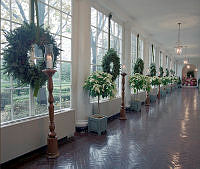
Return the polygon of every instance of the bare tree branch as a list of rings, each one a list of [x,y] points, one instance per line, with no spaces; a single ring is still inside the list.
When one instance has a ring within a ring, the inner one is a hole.
[[[1,5],[9,12],[9,9],[3,1],[1,1]],[[17,19],[19,19],[19,16],[15,14],[12,15]]]
[[[20,13],[23,19],[23,21],[28,22],[25,15],[24,11],[21,4],[20,4],[18,0],[15,0],[16,3],[20,11]]]

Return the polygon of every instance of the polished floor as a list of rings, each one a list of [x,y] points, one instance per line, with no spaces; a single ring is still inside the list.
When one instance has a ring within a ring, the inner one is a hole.
[[[121,121],[117,119],[110,122],[109,121],[107,133],[101,136],[92,133],[80,136],[75,136],[75,140],[59,147],[60,155],[56,160],[47,160],[44,154],[36,158],[32,161],[26,163],[18,167],[20,169],[169,169],[200,169],[200,95],[197,89],[191,88],[184,88],[182,89],[177,89],[158,102],[152,104],[148,110],[144,105],[142,108],[142,112],[140,113],[131,112],[127,113],[128,121]]]

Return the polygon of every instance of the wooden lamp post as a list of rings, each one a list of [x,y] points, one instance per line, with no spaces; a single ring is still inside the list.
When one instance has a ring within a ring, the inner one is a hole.
[[[57,137],[55,131],[54,114],[54,106],[53,104],[54,100],[52,92],[53,92],[53,82],[52,77],[56,71],[56,70],[53,69],[53,45],[52,44],[46,45],[45,46],[45,52],[46,68],[48,68],[42,71],[48,76],[48,87],[49,95],[48,99],[49,105],[49,118],[50,122],[49,127],[50,132],[48,133],[47,144],[48,145],[47,156],[49,158],[55,158],[59,156],[58,148],[58,144]]]
[[[160,83],[159,86],[158,85],[159,88],[157,97],[159,101],[160,99]],[[160,78],[160,74],[158,77]]]
[[[125,103],[124,97],[125,95],[125,91],[124,93],[125,89],[125,76],[128,75],[124,72],[125,66],[124,64],[122,67],[122,74],[121,72],[122,80],[122,100],[120,112],[120,120],[127,120],[126,116]]]

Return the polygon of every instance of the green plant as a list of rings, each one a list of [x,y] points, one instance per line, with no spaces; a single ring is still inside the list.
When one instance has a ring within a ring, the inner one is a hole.
[[[3,49],[3,66],[4,74],[7,74],[8,76],[12,76],[14,80],[18,80],[19,81],[21,86],[32,85],[30,86],[34,88],[34,96],[37,96],[37,93],[40,87],[41,87],[45,84],[47,80],[47,76],[41,71],[46,68],[46,66],[44,56],[41,60],[37,60],[37,64],[30,64],[30,59],[29,52],[30,52],[33,45],[37,44],[37,45],[42,51],[43,54],[44,52],[44,45],[47,44],[53,44],[54,61],[53,65],[56,66],[56,61],[60,51],[56,44],[56,42],[54,38],[50,33],[49,31],[41,27],[39,27],[39,31],[36,25],[32,23],[31,24],[25,23],[22,26],[17,28],[12,31],[8,32],[4,31],[6,39],[8,43]],[[39,40],[37,36],[38,32],[40,36]]]
[[[175,70],[174,72],[171,68],[170,71],[171,76],[174,76],[175,74]]]
[[[112,75],[108,73],[102,72],[95,72],[91,74],[85,81],[83,88],[89,91],[89,95],[93,97],[98,97],[98,110],[100,114],[99,101],[101,95],[104,98],[109,96],[112,97],[116,94],[116,86],[114,82],[112,80]]]
[[[159,86],[161,83],[161,79],[159,77],[155,76],[151,78],[151,85],[154,86]]]
[[[169,71],[166,67],[166,75],[168,78],[169,74]]]
[[[103,58],[102,63],[103,72],[104,72],[108,73],[112,75],[112,81],[115,81],[120,72],[120,59],[117,55],[117,53],[114,49],[110,48],[112,49],[109,49]],[[113,63],[113,67],[111,71],[111,63]]]
[[[144,61],[140,58],[139,57],[136,61],[135,65],[134,66],[134,75],[136,73],[143,74],[144,66]]]
[[[170,82],[169,77],[162,77],[161,79],[161,83],[163,86],[167,86]]]
[[[138,92],[138,91],[143,89],[143,85],[144,81],[143,75],[142,75],[138,73],[133,74],[135,75],[130,76],[129,83],[130,87],[134,90],[134,93]]]
[[[156,67],[155,63],[151,63],[150,68],[150,75],[151,77],[156,76]]]
[[[160,77],[163,77],[164,73],[163,67],[160,66],[159,70],[160,72]]]

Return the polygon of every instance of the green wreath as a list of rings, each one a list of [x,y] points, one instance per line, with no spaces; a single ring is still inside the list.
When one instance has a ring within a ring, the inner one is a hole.
[[[112,76],[112,81],[116,80],[116,79],[120,72],[120,59],[117,55],[117,53],[114,49],[110,48],[112,49],[109,49],[103,58],[102,65],[103,71],[111,74]],[[113,63],[113,67],[111,71],[111,63]]]
[[[4,31],[5,36],[8,43],[7,44],[4,48],[3,51],[3,69],[5,74],[7,74],[20,82],[20,85],[32,85],[30,86],[34,88],[34,96],[37,96],[38,90],[44,85],[47,80],[47,76],[42,72],[46,67],[45,59],[44,54],[45,51],[44,46],[46,44],[51,44],[53,45],[53,49],[54,59],[53,65],[55,68],[57,58],[60,53],[60,49],[57,47],[56,42],[52,35],[51,35],[49,31],[41,27],[38,28],[35,24],[31,23],[33,24],[24,23],[21,27],[17,28],[13,31],[9,32]],[[37,45],[42,51],[43,55],[41,59],[37,62],[37,64],[30,65],[30,57],[28,53],[29,53],[31,49],[33,44],[37,44]],[[38,37],[39,34],[39,39]]]

